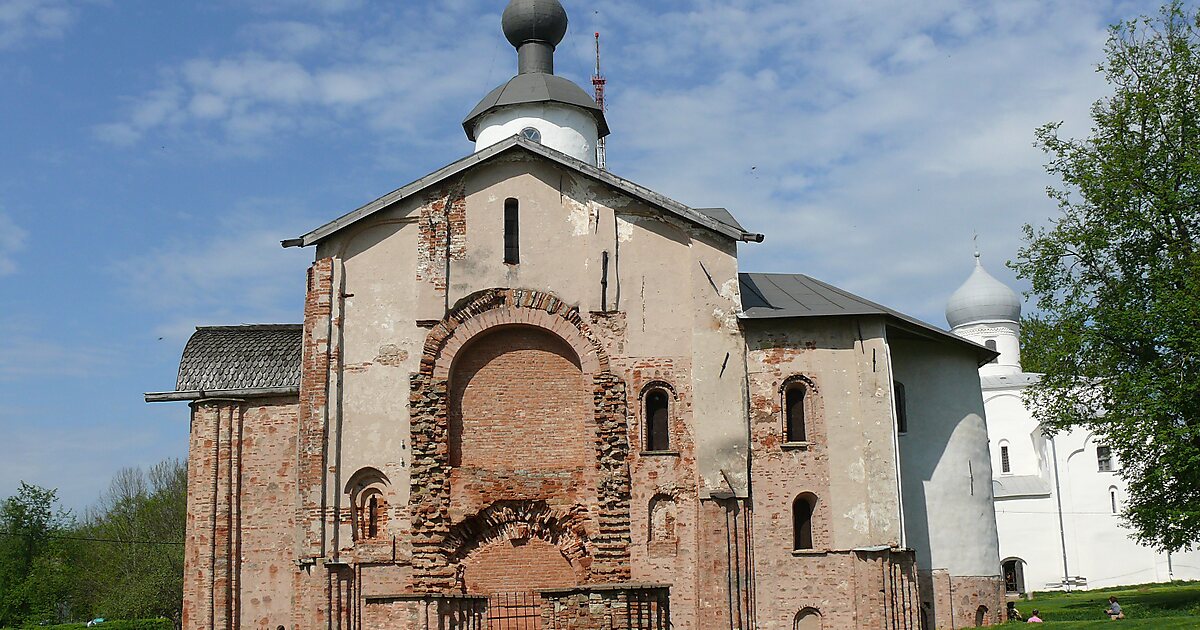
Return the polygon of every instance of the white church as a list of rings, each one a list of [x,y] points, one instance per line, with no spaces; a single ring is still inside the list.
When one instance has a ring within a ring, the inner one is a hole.
[[[1097,443],[1093,434],[1082,427],[1048,438],[1021,398],[1024,389],[1037,381],[1040,375],[1022,370],[1019,344],[1021,300],[1015,291],[987,273],[976,254],[975,269],[949,299],[945,314],[952,332],[999,352],[997,359],[979,369],[992,459],[993,487],[1003,576],[1009,595],[1041,590],[1100,588],[1144,583],[1200,579],[1200,551],[1175,554],[1161,554],[1131,539],[1132,530],[1120,524],[1126,485],[1119,476],[1120,464],[1107,447]]]

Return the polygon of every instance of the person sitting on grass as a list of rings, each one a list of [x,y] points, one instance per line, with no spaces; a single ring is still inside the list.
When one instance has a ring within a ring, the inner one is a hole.
[[[1043,620],[1039,616],[1039,609],[1033,609],[1031,614],[1025,623],[1043,623]]]
[[[1105,609],[1105,613],[1113,620],[1124,619],[1125,616],[1117,599],[1115,596],[1110,596],[1108,600],[1110,605]]]

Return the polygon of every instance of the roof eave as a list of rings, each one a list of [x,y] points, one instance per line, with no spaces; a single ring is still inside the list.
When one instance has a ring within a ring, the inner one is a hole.
[[[195,401],[209,399],[252,398],[271,397],[298,395],[299,386],[287,386],[285,387],[226,389],[214,390],[190,390],[184,391],[150,392],[144,394],[145,403],[160,402]]]

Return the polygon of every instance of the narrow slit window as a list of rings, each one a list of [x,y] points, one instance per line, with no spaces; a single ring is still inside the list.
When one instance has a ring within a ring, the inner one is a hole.
[[[806,408],[807,388],[803,385],[798,383],[790,386],[785,390],[785,430],[787,442],[807,442],[806,425]]]
[[[667,392],[662,389],[653,389],[647,393],[645,399],[646,451],[666,451],[670,449],[669,428],[669,398]]]
[[[518,201],[513,198],[507,198],[504,205],[504,262],[508,264],[519,264],[519,216]]]
[[[985,347],[993,351],[997,351],[997,344],[996,340],[992,339],[985,340]],[[988,363],[996,363],[999,357],[993,357]]]
[[[366,537],[372,539],[378,537],[379,529],[379,497],[373,494],[369,499],[367,513],[367,528]]]
[[[1111,514],[1117,514],[1117,492],[1115,488],[1110,488],[1110,494]]]
[[[814,502],[804,495],[795,499],[793,506],[794,550],[804,550],[813,549],[812,526],[812,521]]]
[[[1001,464],[1002,473],[1010,473],[1011,471],[1009,452],[1009,446],[1000,446]]]
[[[896,421],[898,433],[906,433],[908,430],[907,408],[905,386],[901,383],[894,380],[894,397]]]

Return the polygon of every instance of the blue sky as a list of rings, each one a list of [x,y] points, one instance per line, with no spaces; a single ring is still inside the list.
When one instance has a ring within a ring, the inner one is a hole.
[[[515,73],[515,54],[499,30],[503,0],[386,1],[348,0],[0,0],[0,366],[0,496],[10,495],[20,480],[58,488],[67,506],[80,510],[95,500],[117,469],[187,454],[187,406],[143,404],[141,393],[171,389],[181,348],[196,324],[299,321],[309,250],[281,249],[278,244],[471,152],[460,120],[486,92]],[[1056,210],[1044,194],[1043,156],[1031,146],[1036,125],[1064,119],[1067,134],[1087,133],[1089,104],[1108,90],[1094,68],[1102,58],[1107,23],[1156,10],[1157,4],[1084,0],[886,2],[565,0],[572,25],[556,56],[558,73],[589,87],[592,31],[601,30],[609,89],[609,169],[687,204],[729,207],[748,229],[767,233],[766,243],[741,247],[741,270],[805,272],[944,327],[943,302],[971,270],[971,235],[978,231],[984,259],[995,276],[1015,282],[1002,263],[1015,256],[1023,222],[1043,223]]]

